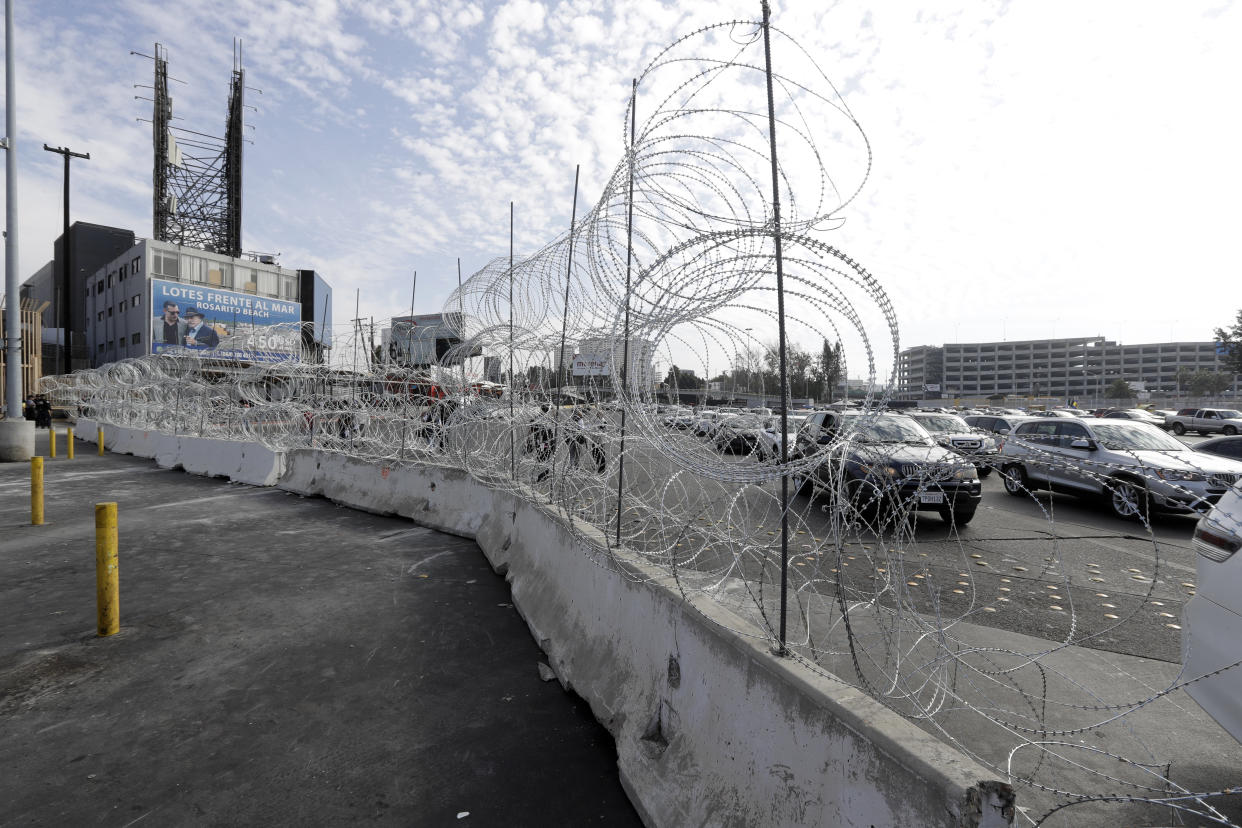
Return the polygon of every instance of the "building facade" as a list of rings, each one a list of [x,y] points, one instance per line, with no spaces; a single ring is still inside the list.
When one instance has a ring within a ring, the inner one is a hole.
[[[85,307],[85,339],[92,367],[189,345],[201,349],[215,349],[217,340],[282,323],[290,325],[303,321],[301,272],[277,265],[241,259],[149,239],[139,239],[127,250],[98,268],[83,284],[80,295]],[[264,361],[290,358],[287,354],[300,351],[290,343],[284,342],[247,354],[216,352],[222,358]],[[208,331],[200,335],[198,343],[187,341],[185,325],[194,313],[204,316]],[[179,321],[166,328],[161,319],[165,302],[178,313]],[[330,294],[319,299],[330,310]]]
[[[1154,392],[1183,393],[1182,380],[1188,373],[1225,371],[1215,342],[1179,342],[1124,345],[1099,337],[1042,340],[945,344],[941,347],[921,346],[900,352],[898,393],[905,398],[987,397],[994,394],[1075,399],[1103,399],[1109,386],[1120,378],[1135,388]],[[940,383],[929,380],[938,374]],[[928,387],[940,385],[933,393]]]

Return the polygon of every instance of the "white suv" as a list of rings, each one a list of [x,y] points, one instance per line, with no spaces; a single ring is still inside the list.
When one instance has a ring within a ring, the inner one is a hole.
[[[1242,741],[1242,665],[1225,670],[1242,660],[1238,644],[1242,639],[1242,557],[1236,554],[1242,547],[1242,481],[1226,493],[1209,513],[1199,520],[1192,543],[1197,552],[1197,593],[1186,605],[1183,614],[1183,647],[1184,677],[1188,679],[1205,678],[1187,684],[1186,691],[1237,740]]]

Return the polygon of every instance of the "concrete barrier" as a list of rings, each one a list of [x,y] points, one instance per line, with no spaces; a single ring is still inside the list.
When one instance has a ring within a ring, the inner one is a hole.
[[[294,451],[282,457],[254,444],[242,444],[240,461],[231,442],[183,437],[158,446],[158,461],[206,474],[225,473],[375,513],[402,515],[426,527],[476,539],[495,569],[509,580],[515,603],[563,685],[585,699],[615,739],[622,782],[645,823],[652,826],[715,825],[950,826],[954,828],[989,828],[1013,824],[1014,792],[985,769],[854,688],[772,654],[760,629],[709,601],[684,598],[672,579],[637,556],[609,551],[603,537],[588,527],[570,531],[564,516],[551,507],[489,488],[458,469],[413,464],[389,465],[316,450]],[[137,454],[154,442],[148,433],[105,427],[105,437]],[[93,423],[80,429],[93,437]]]
[[[280,487],[374,512],[407,516],[421,525],[475,538],[493,565],[511,584],[514,601],[563,685],[581,695],[615,738],[622,781],[648,825],[1002,826],[1013,822],[1013,791],[987,771],[859,691],[771,654],[758,628],[705,600],[690,607],[670,578],[637,557],[609,552],[603,538],[590,529],[571,532],[558,512],[529,500],[491,490],[459,470],[411,465],[390,467],[322,451],[291,452]]]
[[[105,448],[110,451],[154,459],[161,468],[181,468],[188,472],[207,476],[227,478],[235,482],[261,486],[274,486],[284,473],[285,455],[253,442],[171,435],[162,432],[103,425]],[[85,442],[96,442],[97,425],[95,421],[83,418],[78,421],[78,434]]]

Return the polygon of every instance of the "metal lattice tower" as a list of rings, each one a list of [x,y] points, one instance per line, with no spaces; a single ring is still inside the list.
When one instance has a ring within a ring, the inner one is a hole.
[[[154,58],[155,70],[153,103],[153,236],[156,240],[209,250],[237,257],[241,255],[241,212],[244,91],[245,87],[240,45],[236,49],[224,139],[173,125],[173,102],[168,90],[167,50],[157,43]]]

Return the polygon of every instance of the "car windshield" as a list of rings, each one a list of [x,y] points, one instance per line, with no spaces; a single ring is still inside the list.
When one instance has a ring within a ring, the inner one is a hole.
[[[969,431],[969,426],[961,418],[950,415],[938,415],[934,416],[920,416],[914,419],[930,432],[960,432]]]
[[[728,419],[728,427],[731,429],[744,429],[761,428],[764,419],[756,415],[739,415]]]
[[[843,418],[842,429],[854,439],[864,442],[929,444],[932,442],[927,432],[909,417],[888,415],[875,417],[858,416]]]
[[[789,431],[793,432],[797,431],[806,418],[805,416],[799,416],[789,415],[787,418]],[[768,430],[779,431],[780,425],[780,417],[769,417],[764,422],[764,428]]]
[[[1112,450],[1188,451],[1186,445],[1150,426],[1111,424],[1100,423],[1092,425],[1092,430],[1101,444]]]

